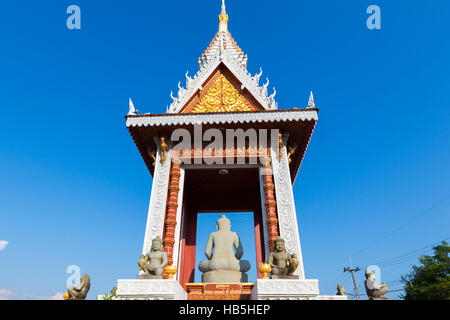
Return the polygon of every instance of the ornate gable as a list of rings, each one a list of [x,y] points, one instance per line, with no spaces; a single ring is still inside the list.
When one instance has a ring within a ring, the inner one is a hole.
[[[247,71],[247,57],[237,44],[228,30],[228,16],[225,10],[225,4],[223,3],[221,13],[219,17],[219,30],[202,56],[199,60],[199,71],[192,79],[186,72],[186,86],[182,87],[180,82],[178,93],[176,97],[171,93],[172,102],[167,111],[169,113],[191,113],[242,111],[254,111],[279,109],[275,99],[276,89],[270,96],[268,92],[269,80],[267,79],[265,84],[261,86],[259,82],[263,71],[253,76]],[[218,75],[216,70],[228,70]]]
[[[220,112],[234,112],[257,111],[264,110],[248,93],[241,89],[241,84],[231,76],[232,75],[223,67],[216,70],[207,82],[201,87],[205,88],[198,93],[179,113],[197,113]]]

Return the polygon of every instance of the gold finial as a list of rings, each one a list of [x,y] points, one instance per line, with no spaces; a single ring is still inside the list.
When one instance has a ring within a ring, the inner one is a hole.
[[[221,13],[219,16],[219,32],[227,32],[228,30],[228,16],[226,12],[225,0],[222,0],[222,8]]]

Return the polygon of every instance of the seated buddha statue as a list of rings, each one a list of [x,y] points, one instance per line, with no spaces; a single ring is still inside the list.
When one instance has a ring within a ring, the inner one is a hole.
[[[217,222],[217,232],[211,233],[207,242],[205,253],[208,260],[200,262],[199,269],[203,273],[202,278],[202,282],[209,283],[213,282],[218,283],[232,283],[247,282],[248,278],[246,273],[250,268],[250,263],[245,260],[240,260],[243,255],[243,248],[237,233],[231,231],[231,225],[230,221],[224,214]]]

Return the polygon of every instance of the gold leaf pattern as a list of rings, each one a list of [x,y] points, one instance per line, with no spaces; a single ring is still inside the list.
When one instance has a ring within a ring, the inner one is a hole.
[[[210,88],[207,93],[203,96],[198,104],[193,108],[191,112],[194,113],[221,112],[232,112],[255,111],[255,108],[251,106],[233,85],[222,73],[217,80]]]

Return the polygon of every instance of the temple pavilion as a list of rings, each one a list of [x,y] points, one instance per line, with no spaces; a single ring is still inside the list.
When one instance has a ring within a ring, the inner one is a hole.
[[[255,283],[235,284],[234,294],[239,291],[240,295],[230,295],[230,291],[222,286],[208,287],[212,297],[225,297],[261,299],[319,299],[318,280],[305,280],[297,217],[292,188],[318,119],[318,112],[312,94],[306,108],[280,108],[275,100],[276,91],[268,91],[269,79],[261,83],[262,70],[253,75],[247,70],[248,58],[228,30],[228,14],[223,0],[218,31],[198,61],[199,71],[192,77],[187,73],[184,87],[180,85],[178,92],[164,114],[138,114],[130,98],[129,112],[126,118],[126,125],[153,180],[142,254],[149,253],[154,238],[161,237],[168,260],[175,273],[165,280],[118,280],[118,297],[126,299],[183,299],[195,297],[207,299],[205,284],[193,284],[195,272],[199,272],[195,263],[195,251],[205,249],[196,247],[197,215],[201,212],[253,212],[254,219],[253,228],[257,261],[253,268],[266,261],[277,237],[282,237],[285,241],[286,250],[297,255],[299,262],[295,273],[297,280],[280,280],[264,279],[258,268],[258,279]],[[209,130],[214,133],[217,140],[220,133],[225,137],[229,130],[244,133],[245,143],[240,145],[238,140],[211,148],[211,140],[201,134]],[[192,139],[192,144],[183,144],[183,148],[176,148],[180,136],[173,133],[177,131],[199,137],[203,139]],[[251,132],[258,135],[258,146],[251,142]]]

